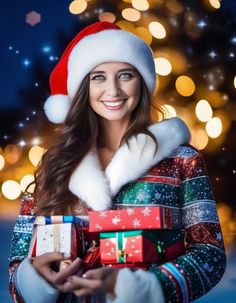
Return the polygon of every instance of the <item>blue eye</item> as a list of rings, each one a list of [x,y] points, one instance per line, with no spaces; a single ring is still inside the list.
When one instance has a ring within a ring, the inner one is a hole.
[[[129,73],[123,73],[120,75],[120,77],[123,76],[122,78],[124,79],[129,79],[133,77],[132,74]],[[123,76],[124,75],[124,76]]]
[[[93,80],[101,80],[105,77],[101,75],[97,75],[92,78],[90,79]]]

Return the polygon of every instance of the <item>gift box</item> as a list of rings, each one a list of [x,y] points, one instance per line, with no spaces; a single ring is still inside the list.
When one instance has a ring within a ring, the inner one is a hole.
[[[100,232],[100,245],[101,263],[104,264],[127,263],[142,263],[161,262],[163,256],[163,252],[162,247],[157,245],[157,241],[152,233],[144,230],[132,230],[134,231],[104,232]]]
[[[126,208],[117,210],[97,211],[89,211],[89,232],[125,230],[153,229],[161,229],[166,228],[166,229],[179,227],[181,219],[178,219],[177,216],[173,216],[169,208],[165,208],[160,206],[153,206],[149,207],[142,207]]]
[[[40,256],[41,255],[48,252],[59,252],[69,254],[70,258],[67,260],[60,262],[59,266],[59,270],[60,270],[69,264],[78,256],[83,256],[85,249],[84,231],[88,229],[88,220],[84,218],[72,216],[39,216],[35,218],[34,226],[34,230],[30,245],[29,254],[30,257]]]

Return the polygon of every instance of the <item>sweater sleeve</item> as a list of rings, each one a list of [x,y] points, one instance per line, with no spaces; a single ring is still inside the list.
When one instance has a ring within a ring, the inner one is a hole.
[[[59,292],[46,282],[34,269],[28,259],[28,255],[35,217],[33,216],[34,208],[34,203],[33,199],[29,194],[25,194],[22,199],[22,205],[14,227],[9,260],[9,287],[12,299],[13,302],[18,303],[42,303],[50,299],[48,302],[56,302]]]
[[[186,253],[171,261],[155,267],[151,269],[158,279],[162,287],[164,293],[165,301],[169,303],[185,303],[190,302],[202,296],[212,289],[219,281],[224,273],[226,265],[226,259],[222,234],[217,212],[216,206],[206,168],[202,155],[196,150],[189,146],[183,147],[185,155],[182,159],[182,178],[180,186],[180,200],[182,212],[182,219],[184,231],[185,249]]]

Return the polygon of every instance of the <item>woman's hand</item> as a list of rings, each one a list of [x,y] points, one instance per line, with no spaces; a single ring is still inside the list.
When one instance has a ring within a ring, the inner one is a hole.
[[[75,260],[65,268],[58,272],[53,269],[53,264],[57,263],[58,262],[67,260],[71,257],[65,254],[53,252],[54,253],[46,253],[40,256],[30,259],[32,260],[32,264],[38,273],[45,279],[53,286],[63,292],[67,292],[67,289],[65,283],[69,277],[75,274],[82,275],[83,271],[81,267],[82,265],[82,260],[78,258]]]
[[[114,295],[114,290],[118,273],[118,269],[111,267],[105,267],[103,268],[95,269],[87,271],[82,277],[78,275],[79,274],[70,276],[64,286],[66,290],[74,293],[77,297],[85,296],[89,296],[97,294],[105,294],[109,293]]]

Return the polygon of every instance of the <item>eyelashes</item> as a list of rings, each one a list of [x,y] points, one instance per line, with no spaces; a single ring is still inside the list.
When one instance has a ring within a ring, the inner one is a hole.
[[[126,73],[128,72],[120,74],[119,78],[121,78],[127,80],[134,78],[132,77],[134,76],[130,73]],[[89,80],[101,80],[105,79],[105,76],[103,75],[98,75],[100,74],[96,75]],[[126,76],[123,76],[124,75]]]

